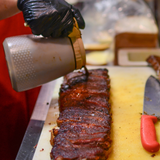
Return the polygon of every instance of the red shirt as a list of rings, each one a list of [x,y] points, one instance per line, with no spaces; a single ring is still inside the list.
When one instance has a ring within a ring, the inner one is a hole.
[[[3,46],[2,44],[5,38],[8,37],[25,34],[30,34],[31,32],[30,28],[28,27],[24,27],[24,21],[22,13],[20,13],[12,17],[0,21],[0,159],[3,160],[14,160],[16,156],[29,121],[40,89],[40,87],[23,92],[17,92],[12,89],[7,67],[4,53]]]

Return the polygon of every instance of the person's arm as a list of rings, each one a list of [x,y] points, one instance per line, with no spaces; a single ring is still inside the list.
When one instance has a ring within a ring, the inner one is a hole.
[[[20,11],[17,6],[17,0],[0,0],[0,20],[10,17],[20,12]]]
[[[45,37],[50,37],[50,36],[55,38],[60,37],[65,37],[69,35],[72,31],[74,22],[74,18],[75,18],[77,22],[80,29],[84,29],[85,25],[85,23],[80,11],[70,4],[68,3],[64,0],[0,0],[0,20],[10,17],[22,11],[24,19],[27,24],[31,29],[33,34],[36,35],[42,35]]]

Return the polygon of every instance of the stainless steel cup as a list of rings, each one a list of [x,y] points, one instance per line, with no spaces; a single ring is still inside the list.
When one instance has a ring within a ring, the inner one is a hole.
[[[9,73],[13,89],[17,91],[22,91],[30,89],[38,86],[53,80],[66,74],[76,69],[80,69],[81,67],[85,65],[85,52],[82,40],[80,37],[68,38],[69,37],[63,38],[45,38],[40,36],[36,36],[32,35],[25,35],[6,38],[3,43],[3,45]]]

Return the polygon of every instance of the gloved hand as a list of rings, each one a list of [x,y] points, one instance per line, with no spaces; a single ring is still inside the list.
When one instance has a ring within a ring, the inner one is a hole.
[[[23,12],[24,19],[31,29],[33,34],[38,35],[42,35],[45,37],[64,37],[68,35],[72,32],[74,22],[73,17],[75,17],[79,26],[79,28],[84,29],[85,25],[85,23],[81,14],[79,10],[74,7],[63,0],[18,0],[17,5],[19,9]]]

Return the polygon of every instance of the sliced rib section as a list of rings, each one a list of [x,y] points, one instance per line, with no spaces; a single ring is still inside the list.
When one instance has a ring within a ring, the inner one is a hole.
[[[160,56],[152,55],[150,55],[146,60],[151,66],[155,71],[160,81]]]

